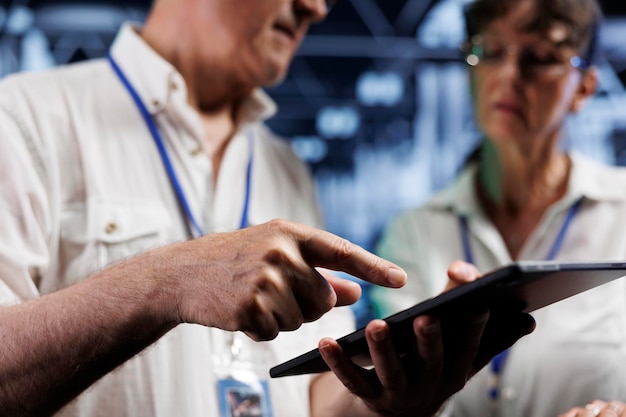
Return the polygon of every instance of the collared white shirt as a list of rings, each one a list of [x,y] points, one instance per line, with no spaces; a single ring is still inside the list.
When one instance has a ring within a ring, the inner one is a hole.
[[[35,298],[75,283],[112,262],[166,243],[188,239],[188,227],[152,138],[133,101],[106,60],[97,60],[39,73],[21,74],[5,78],[0,85],[0,305],[8,305]],[[261,122],[276,111],[273,102],[259,89],[241,107],[238,130],[225,152],[217,181],[213,178],[199,117],[188,104],[184,80],[174,68],[149,48],[129,25],[123,27],[112,48],[112,55],[132,84],[156,122],[190,206],[205,233],[238,229],[244,204],[250,139],[254,144],[248,224],[255,225],[278,217],[319,227],[322,220],[316,205],[314,184],[305,165],[297,159],[287,143],[275,137]],[[230,348],[229,333],[192,325],[182,325],[170,332],[151,347],[104,378],[59,414],[65,416],[217,416],[216,380],[220,377],[217,364]],[[354,328],[350,311],[335,310],[318,322],[306,325],[296,332],[282,334],[272,343],[254,343],[242,335],[243,351],[266,372],[269,367],[313,348],[322,336],[337,337]],[[270,380],[275,416],[308,416],[308,376]]]
[[[455,399],[453,412],[454,417],[496,415],[510,417],[535,417],[556,416],[576,405],[584,404],[596,398],[617,399],[626,397],[626,381],[623,377],[626,371],[626,280],[621,279],[534,312],[537,328],[534,333],[521,339],[512,349],[502,375],[502,397],[495,415],[487,394],[488,370],[482,370]],[[378,254],[406,268],[409,279],[406,286],[398,291],[375,290],[374,298],[385,315],[440,293],[447,283],[446,269],[452,261],[465,258],[459,223],[459,216],[466,216],[474,262],[483,273],[513,261],[499,232],[482,211],[474,189],[476,166],[470,166],[463,171],[457,181],[434,197],[423,206],[403,213],[391,222],[380,243]],[[597,164],[574,153],[567,194],[550,208],[522,248],[518,260],[544,260],[554,243],[571,205],[583,196],[583,202],[569,227],[555,260],[625,260],[626,254],[626,170]]]

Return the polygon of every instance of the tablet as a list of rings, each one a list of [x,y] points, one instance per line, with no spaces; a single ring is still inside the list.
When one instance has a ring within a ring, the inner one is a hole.
[[[609,282],[626,275],[626,262],[603,262],[567,263],[552,261],[535,262],[523,261],[503,267],[486,274],[480,279],[456,288],[424,301],[384,319],[389,324],[394,343],[401,356],[411,350],[414,338],[411,322],[418,316],[427,314],[442,318],[461,314],[470,306],[482,305],[491,309],[491,315],[523,312],[528,313],[543,307]],[[269,369],[272,378],[329,371],[317,348]],[[336,340],[354,362],[363,366],[371,366],[364,327]]]

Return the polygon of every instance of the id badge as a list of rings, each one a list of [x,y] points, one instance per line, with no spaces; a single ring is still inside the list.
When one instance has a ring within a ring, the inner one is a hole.
[[[218,381],[218,391],[220,406],[220,417],[273,417],[270,401],[268,384],[267,381],[245,381],[234,379],[222,379]]]
[[[229,346],[228,360],[222,362],[222,366],[218,370],[217,390],[220,413],[220,417],[273,417],[268,381],[261,377],[256,365],[262,365],[263,351],[251,353],[248,348],[244,350],[241,335],[233,334],[227,339]],[[257,358],[256,362],[252,361],[253,356]]]

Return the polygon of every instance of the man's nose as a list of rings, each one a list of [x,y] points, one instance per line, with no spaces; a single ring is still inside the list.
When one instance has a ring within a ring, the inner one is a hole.
[[[294,0],[294,5],[296,12],[300,14],[303,18],[307,18],[310,22],[318,22],[322,20],[326,17],[328,12],[327,8],[327,4],[326,0]]]

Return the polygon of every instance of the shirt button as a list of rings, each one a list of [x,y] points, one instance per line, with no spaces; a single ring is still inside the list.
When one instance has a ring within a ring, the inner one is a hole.
[[[105,233],[109,234],[109,235],[114,233],[118,228],[116,224],[114,223],[109,223],[105,228]]]
[[[153,106],[158,108],[160,105],[160,101],[156,99],[154,99],[153,101],[152,99],[152,104]]]
[[[170,84],[170,88],[172,91],[176,91],[178,87],[176,83],[172,81]]]
[[[198,156],[202,154],[203,152],[202,148],[200,147],[196,147],[198,148],[193,149],[191,153],[192,156]]]

